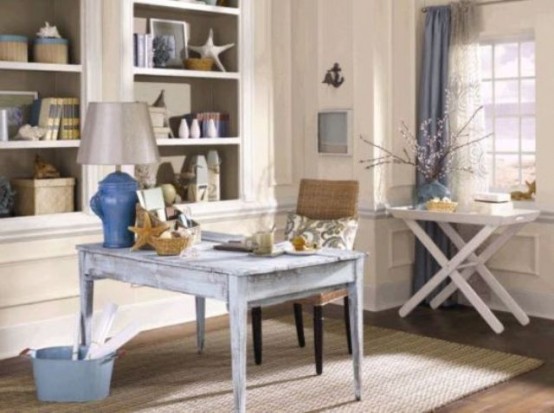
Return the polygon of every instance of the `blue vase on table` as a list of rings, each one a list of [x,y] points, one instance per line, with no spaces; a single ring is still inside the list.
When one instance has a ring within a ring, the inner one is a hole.
[[[418,186],[417,185],[415,196],[415,204],[418,209],[425,209],[425,203],[430,200],[436,198],[440,199],[447,198],[451,198],[451,192],[445,185],[441,183],[437,180],[432,180],[434,181],[424,183]]]

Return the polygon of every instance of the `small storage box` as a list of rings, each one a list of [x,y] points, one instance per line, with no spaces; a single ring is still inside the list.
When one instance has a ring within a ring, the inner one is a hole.
[[[34,62],[42,63],[63,64],[68,64],[68,40],[59,38],[38,38],[34,40],[33,55]]]
[[[23,36],[15,35],[0,35],[0,61],[9,61],[28,62],[28,41],[27,37]]]
[[[114,362],[116,355],[112,354],[101,359],[87,360],[72,360],[72,347],[50,347],[37,350],[32,360],[33,370],[38,400],[50,402],[85,402],[105,399],[109,394]],[[86,348],[81,346],[80,357],[86,353]]]
[[[75,178],[56,178],[52,179],[12,179],[12,188],[15,192],[15,212],[17,216],[39,215],[72,212],[74,211],[74,194]]]

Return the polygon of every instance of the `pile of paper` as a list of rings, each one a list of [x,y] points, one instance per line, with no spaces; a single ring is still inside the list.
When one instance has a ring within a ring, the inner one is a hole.
[[[93,330],[91,343],[82,359],[89,360],[96,359],[100,359],[114,353],[126,343],[136,336],[140,331],[139,323],[135,321],[128,325],[122,330],[108,340],[108,335],[115,319],[118,308],[117,304],[108,303],[104,308],[99,321]],[[73,351],[72,360],[79,360],[80,331],[81,331],[80,314],[78,320],[78,326],[73,347]]]

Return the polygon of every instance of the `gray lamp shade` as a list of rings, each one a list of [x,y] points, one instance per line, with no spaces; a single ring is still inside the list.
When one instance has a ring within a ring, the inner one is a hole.
[[[81,164],[100,165],[125,165],[150,164],[158,162],[160,158],[147,104],[136,102],[91,102],[88,107],[83,134],[77,158],[77,162]]]

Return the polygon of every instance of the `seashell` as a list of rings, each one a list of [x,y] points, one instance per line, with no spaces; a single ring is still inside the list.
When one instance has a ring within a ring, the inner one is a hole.
[[[41,128],[37,126],[33,126],[26,124],[21,127],[18,132],[16,139],[21,140],[27,140],[36,141],[42,139],[46,133],[46,129]]]
[[[42,38],[61,38],[61,35],[60,35],[56,26],[52,26],[48,23],[50,22],[45,22],[45,26],[40,28],[39,32],[37,33],[37,37]]]

